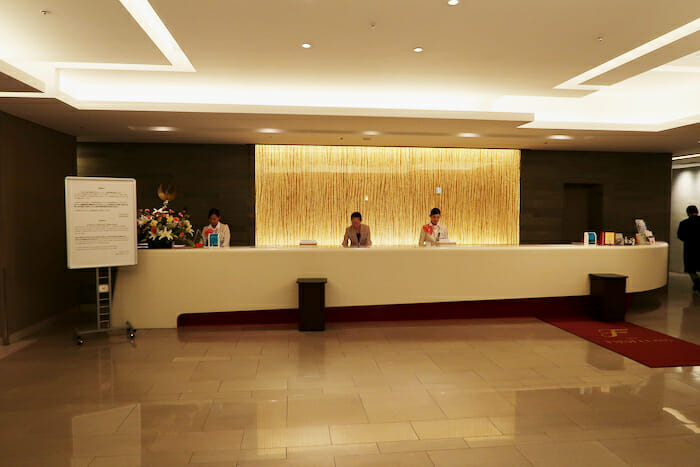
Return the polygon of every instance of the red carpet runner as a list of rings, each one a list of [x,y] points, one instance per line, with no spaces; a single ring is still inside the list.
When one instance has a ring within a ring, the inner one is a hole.
[[[700,365],[700,345],[693,344],[649,329],[625,322],[618,322],[610,323],[594,321],[583,318],[539,318],[544,321],[587,340],[652,368],[662,367],[693,366]]]

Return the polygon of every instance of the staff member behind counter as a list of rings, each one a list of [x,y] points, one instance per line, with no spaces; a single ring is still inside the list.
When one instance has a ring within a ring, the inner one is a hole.
[[[218,234],[218,247],[229,247],[230,243],[230,231],[228,225],[224,224],[220,222],[221,215],[219,209],[215,208],[209,209],[209,225],[205,226],[202,231],[202,244],[205,246],[210,246],[209,236],[214,233]]]
[[[441,211],[437,208],[433,208],[430,212],[430,222],[422,227],[419,239],[419,246],[423,247],[426,246],[435,246],[440,241],[444,241],[448,240],[448,232],[447,227],[439,223],[441,215]]]
[[[362,215],[358,212],[353,212],[350,217],[351,219],[351,224],[346,230],[342,245],[344,247],[368,247],[372,245],[369,225],[362,224]]]

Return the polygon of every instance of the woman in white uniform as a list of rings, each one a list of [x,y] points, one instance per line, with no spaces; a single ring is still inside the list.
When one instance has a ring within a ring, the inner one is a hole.
[[[209,240],[209,236],[214,233],[218,234],[219,238],[218,243],[218,247],[229,247],[230,243],[230,231],[228,225],[224,224],[220,222],[221,215],[219,209],[213,207],[209,212],[209,225],[205,226],[202,231],[202,244],[205,246],[210,246]]]
[[[430,222],[422,227],[419,239],[419,246],[423,247],[426,246],[435,246],[440,241],[444,241],[448,240],[448,231],[447,227],[439,223],[441,215],[441,211],[437,208],[433,208],[430,212]]]

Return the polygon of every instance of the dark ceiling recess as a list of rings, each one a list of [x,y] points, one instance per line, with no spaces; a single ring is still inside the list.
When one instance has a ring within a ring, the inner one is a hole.
[[[20,81],[10,76],[0,72],[0,92],[38,92],[39,90]]]

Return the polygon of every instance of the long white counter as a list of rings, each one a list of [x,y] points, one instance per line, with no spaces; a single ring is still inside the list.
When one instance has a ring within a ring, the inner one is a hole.
[[[589,294],[588,273],[617,273],[629,276],[627,290],[633,292],[652,290],[667,285],[668,243],[658,243],[650,246],[586,247],[579,245],[463,246],[434,248],[390,247],[375,247],[363,249],[325,248],[256,248],[139,250],[139,265],[119,268],[113,303],[113,321],[119,323],[128,320],[138,328],[175,328],[180,314],[234,311],[293,309],[297,307],[297,277],[327,277],[326,306],[333,307],[579,296]]]

